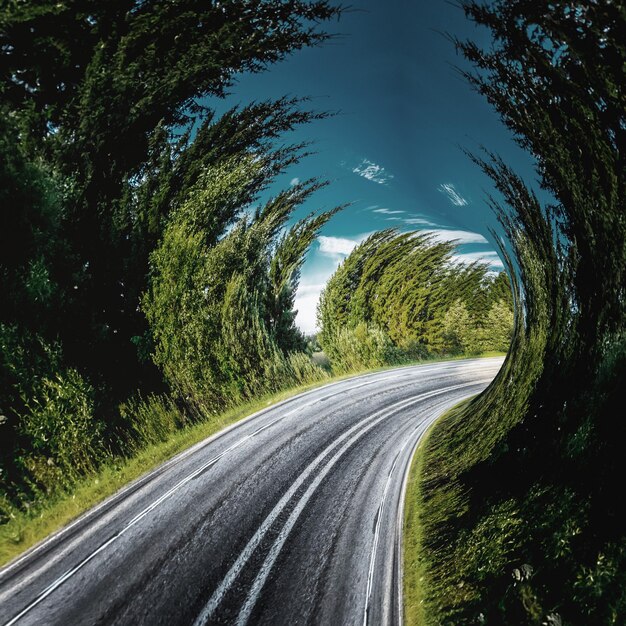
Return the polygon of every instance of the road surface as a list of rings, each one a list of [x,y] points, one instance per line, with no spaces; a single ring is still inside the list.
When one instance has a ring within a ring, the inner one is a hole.
[[[441,413],[465,397],[483,391],[499,369],[503,359],[482,359],[438,363],[390,370],[333,383],[271,407],[202,442],[119,493],[0,572],[0,625],[144,624],[148,625],[265,624],[276,626],[302,624],[399,624],[401,620],[401,526],[403,493],[408,466],[419,438]]]

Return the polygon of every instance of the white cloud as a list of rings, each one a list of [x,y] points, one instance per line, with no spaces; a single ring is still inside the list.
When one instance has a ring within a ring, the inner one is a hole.
[[[374,213],[378,213],[386,215],[391,215],[402,214],[406,212],[402,210],[391,210],[387,208],[378,208],[373,210]]]
[[[481,234],[469,231],[459,230],[437,229],[428,229],[420,232],[432,234],[435,241],[453,241],[459,244],[485,244],[489,242]]]
[[[366,179],[379,184],[387,184],[393,177],[393,175],[389,173],[381,166],[367,159],[363,159],[360,164],[352,169],[352,172]]]
[[[301,284],[296,295],[294,308],[297,312],[296,323],[301,330],[307,334],[311,334],[317,331],[316,314],[320,294],[326,283]]]
[[[325,255],[333,257],[338,256],[348,256],[360,241],[346,238],[327,236],[318,236],[319,248],[319,252]]]
[[[437,226],[436,223],[423,218],[406,218],[402,220],[404,224],[415,226],[415,225],[426,226]]]
[[[458,206],[464,206],[468,205],[468,201],[456,190],[453,184],[449,183],[444,183],[439,186],[438,189],[441,193],[445,194],[453,205]]]
[[[300,183],[300,179],[297,177],[293,177],[295,178],[291,179],[290,184],[291,186],[295,186],[299,184]]]
[[[504,269],[504,265],[497,252],[493,251],[485,251],[481,252],[459,253],[452,256],[452,260],[457,263],[470,264],[479,261],[487,263],[491,268],[500,270]]]

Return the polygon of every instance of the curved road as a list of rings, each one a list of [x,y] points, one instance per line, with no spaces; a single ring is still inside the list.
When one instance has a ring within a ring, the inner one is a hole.
[[[377,624],[401,623],[401,528],[403,491],[408,467],[417,442],[436,417],[463,398],[483,390],[501,367],[502,358],[438,363],[390,370],[334,383],[274,405],[195,446],[116,495],[0,572],[0,624],[40,625],[123,624],[169,625],[240,624]]]

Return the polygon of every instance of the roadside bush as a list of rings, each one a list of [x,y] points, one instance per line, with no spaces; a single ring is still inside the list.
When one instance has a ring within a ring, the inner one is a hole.
[[[377,327],[361,322],[353,329],[344,327],[338,330],[333,341],[333,357],[331,361],[333,372],[350,372],[379,367],[389,364],[398,363],[402,361],[401,353],[395,346],[386,333]]]
[[[450,354],[457,355],[466,353],[470,354],[480,352],[477,329],[471,318],[468,310],[466,306],[461,300],[456,300],[444,316],[442,327],[443,347],[444,351]]]
[[[140,395],[122,404],[119,408],[123,423],[123,429],[120,435],[120,441],[122,449],[126,454],[131,454],[149,445],[156,444],[167,441],[170,436],[190,423],[190,419],[176,404],[170,397],[161,395],[151,395],[144,400]]]
[[[288,356],[287,363],[289,368],[290,378],[297,385],[303,385],[315,382],[323,381],[331,377],[329,372],[320,365],[316,364],[311,357],[304,353],[295,353]]]
[[[93,417],[93,389],[73,368],[49,378],[45,377],[35,385],[32,396],[24,399],[26,410],[19,418],[18,432],[25,439],[25,447],[29,452],[22,460],[37,485],[49,490],[59,483],[63,484],[94,469],[103,455],[102,424]]]

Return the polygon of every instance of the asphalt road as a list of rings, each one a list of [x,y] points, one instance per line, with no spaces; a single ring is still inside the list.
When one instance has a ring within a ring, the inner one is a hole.
[[[408,467],[417,442],[434,419],[463,398],[483,390],[501,367],[502,358],[450,362],[396,369],[334,383],[270,407],[185,452],[104,503],[0,572],[0,624],[41,625],[124,624],[168,625],[239,624],[369,624],[380,625],[401,623],[401,527],[403,494]]]

